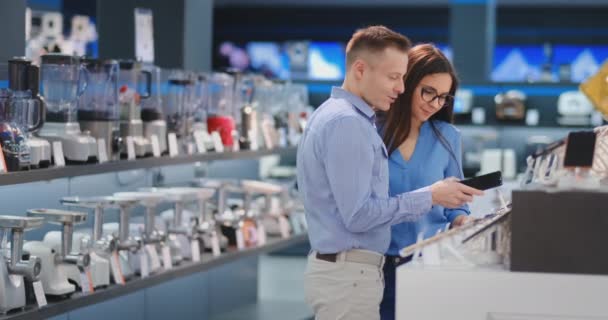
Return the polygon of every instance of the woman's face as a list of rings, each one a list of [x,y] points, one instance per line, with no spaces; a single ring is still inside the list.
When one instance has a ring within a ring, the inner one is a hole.
[[[414,119],[420,122],[425,122],[442,108],[446,105],[453,103],[453,96],[451,96],[449,92],[452,85],[452,79],[449,73],[439,73],[427,75],[423,78],[415,89],[415,91],[412,97],[412,115]]]

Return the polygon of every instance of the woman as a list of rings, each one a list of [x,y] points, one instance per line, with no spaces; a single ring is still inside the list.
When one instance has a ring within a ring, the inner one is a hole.
[[[393,195],[421,188],[448,177],[462,179],[461,156],[461,137],[459,131],[452,125],[454,96],[458,83],[454,70],[449,61],[437,48],[429,44],[414,46],[408,53],[409,63],[408,70],[404,79],[405,90],[386,114],[380,116],[381,133],[389,154],[389,193]],[[399,250],[415,242],[418,234],[422,232],[425,238],[433,235],[449,223],[454,226],[461,225],[467,222],[469,211],[467,205],[456,209],[446,209],[440,206],[433,206],[430,213],[424,216],[420,221],[403,223],[392,227],[391,242],[387,252],[384,268],[385,286],[383,300],[381,306],[381,316],[383,320],[395,318],[395,268],[410,259],[399,258]]]

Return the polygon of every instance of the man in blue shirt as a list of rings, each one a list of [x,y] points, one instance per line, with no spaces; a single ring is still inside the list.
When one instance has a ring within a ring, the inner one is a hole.
[[[353,35],[346,48],[347,71],[342,87],[333,87],[330,98],[312,114],[299,145],[297,159],[298,184],[306,212],[312,251],[308,258],[305,285],[307,301],[314,310],[316,319],[379,319],[379,304],[382,298],[383,286],[382,268],[389,243],[391,225],[416,220],[429,211],[433,205],[455,208],[471,201],[473,195],[481,195],[480,191],[458,183],[456,179],[445,179],[423,189],[388,197],[388,165],[386,148],[375,127],[375,110],[387,111],[398,95],[404,91],[403,78],[408,66],[407,52],[412,43],[405,37],[383,26],[374,26],[359,30]]]

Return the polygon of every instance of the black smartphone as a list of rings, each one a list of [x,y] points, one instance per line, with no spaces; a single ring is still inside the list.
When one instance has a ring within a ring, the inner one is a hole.
[[[596,141],[596,134],[592,131],[580,131],[578,132],[573,132],[569,133],[567,140],[564,162],[564,167],[571,168],[575,167],[590,168],[592,167]]]
[[[463,184],[479,190],[487,190],[493,188],[498,187],[502,185],[502,176],[501,171],[497,171],[490,173],[471,178],[459,181]]]

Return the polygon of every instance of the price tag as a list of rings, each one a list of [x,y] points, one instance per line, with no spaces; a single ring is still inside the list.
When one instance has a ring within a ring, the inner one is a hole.
[[[169,153],[170,157],[174,157],[178,155],[178,149],[177,138],[175,133],[169,133],[168,135]]]
[[[205,148],[208,150],[212,147],[214,147],[214,141],[210,134],[205,130],[201,130],[203,131],[200,131],[203,138],[204,144],[205,144]]]
[[[224,152],[224,147],[219,132],[215,131],[211,133],[211,136],[214,146],[216,152]]]
[[[4,153],[1,147],[0,149],[0,173],[7,173],[8,171],[7,172],[6,162],[4,157]]]
[[[237,152],[240,150],[239,137],[239,135],[237,131],[236,130],[232,130],[231,134],[233,139],[232,151]]]
[[[265,228],[262,222],[260,221],[258,226],[257,229],[257,237],[258,245],[261,246],[265,245],[267,240],[267,236],[266,233]]]
[[[214,230],[211,236],[211,243],[212,253],[215,258],[221,254],[220,243],[218,235],[219,234],[215,231]]]
[[[127,151],[127,159],[130,160],[134,160],[136,159],[135,146],[134,140],[132,136],[128,136],[126,137]]]
[[[249,130],[247,134],[250,142],[250,150],[255,151],[256,151],[259,149],[258,144],[258,139],[257,135],[253,130]]]
[[[99,163],[104,163],[108,161],[108,157],[107,152],[105,139],[101,138],[97,140],[97,147],[98,159]]]
[[[38,307],[42,307],[47,305],[47,301],[44,292],[43,286],[41,282],[42,281],[37,281],[33,282],[33,287],[36,300]]]
[[[157,270],[161,267],[160,260],[157,250],[153,244],[147,244],[145,247],[146,252],[147,250],[148,255],[150,258],[150,264],[151,270]]]
[[[55,166],[60,167],[64,167],[65,165],[65,160],[61,141],[52,141],[53,157],[55,165]]]
[[[205,139],[203,133],[205,131],[198,130],[193,132],[195,143],[199,154],[200,153],[206,153]]]
[[[115,283],[118,284],[123,285],[125,284],[125,280],[121,270],[119,259],[118,251],[114,251],[110,259],[111,269],[113,278]]]
[[[245,247],[244,241],[243,230],[242,228],[238,228],[235,233],[236,233],[237,250],[243,250]]]
[[[197,239],[193,239],[192,241],[191,239],[191,243],[192,261],[195,262],[199,262],[200,260],[200,245],[198,240]]]
[[[306,217],[304,213],[299,213],[298,216],[300,223],[303,229],[303,230],[307,230],[307,224]]]
[[[172,260],[170,251],[169,246],[164,246],[162,247],[162,251],[163,265],[165,270],[168,270],[172,268]]]
[[[289,219],[293,228],[294,234],[301,234],[302,232],[302,230],[300,222],[298,216],[295,214],[290,214]]]
[[[150,273],[148,261],[148,258],[145,250],[140,250],[139,254],[140,266],[140,274],[142,279],[148,277]]]
[[[149,138],[151,139],[151,144],[153,156],[157,158],[161,156],[160,143],[159,138],[157,135],[153,135]]]
[[[284,215],[280,215],[279,218],[279,227],[281,235],[282,238],[284,239],[288,238],[290,234],[289,231],[289,223],[287,219]]]
[[[94,288],[93,288],[91,275],[90,268],[86,268],[85,270],[81,270],[80,275],[80,279],[81,283],[80,284],[82,292],[86,294],[94,292]]]
[[[187,142],[186,145],[186,153],[189,155],[193,155],[194,153],[195,145],[191,142]]]

